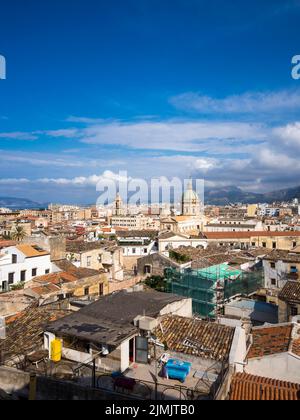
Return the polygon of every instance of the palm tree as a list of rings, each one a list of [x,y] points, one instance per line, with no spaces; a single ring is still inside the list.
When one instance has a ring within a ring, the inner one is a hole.
[[[21,226],[17,224],[14,230],[13,232],[12,230],[11,237],[12,239],[18,242],[22,241],[26,236],[26,234],[25,229]]]

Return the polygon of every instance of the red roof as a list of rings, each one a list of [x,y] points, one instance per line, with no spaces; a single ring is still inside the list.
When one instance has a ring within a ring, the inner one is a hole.
[[[16,245],[16,242],[14,241],[7,240],[3,240],[1,241],[0,242],[0,248],[4,248],[14,246]]]
[[[248,359],[254,358],[258,358],[275,354],[288,352],[291,341],[291,336],[293,328],[292,324],[287,325],[279,325],[272,327],[255,328],[252,330],[253,344],[252,344],[248,354]]]
[[[288,382],[255,376],[244,373],[239,373],[234,376],[231,385],[229,400],[234,401],[269,401],[292,400],[296,401],[300,399],[300,384],[295,384]]]
[[[229,231],[227,232],[203,232],[204,236],[208,239],[247,239],[259,237],[300,237],[300,231],[275,232],[265,231],[261,231],[239,232],[233,232]]]

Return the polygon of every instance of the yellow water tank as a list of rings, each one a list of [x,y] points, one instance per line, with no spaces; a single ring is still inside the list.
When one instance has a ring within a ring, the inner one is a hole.
[[[60,340],[56,339],[51,342],[51,360],[56,363],[61,361],[62,357],[62,343]]]

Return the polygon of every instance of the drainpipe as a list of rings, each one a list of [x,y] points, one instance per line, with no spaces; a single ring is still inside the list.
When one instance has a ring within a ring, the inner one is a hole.
[[[4,317],[0,317],[0,340],[5,340],[6,338],[6,322]]]
[[[29,392],[29,401],[34,401],[36,400],[37,382],[37,378],[36,374],[32,374],[30,375]]]

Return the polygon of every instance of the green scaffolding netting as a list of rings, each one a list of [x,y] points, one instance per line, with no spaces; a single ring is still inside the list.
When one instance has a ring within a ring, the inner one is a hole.
[[[206,318],[216,318],[218,307],[227,300],[237,295],[247,296],[257,291],[263,284],[263,271],[245,272],[232,268],[225,264],[222,264],[199,270],[186,270],[178,271],[174,269],[166,269],[165,274],[167,285],[167,291],[182,296],[192,298],[193,304],[193,309],[194,313]]]

